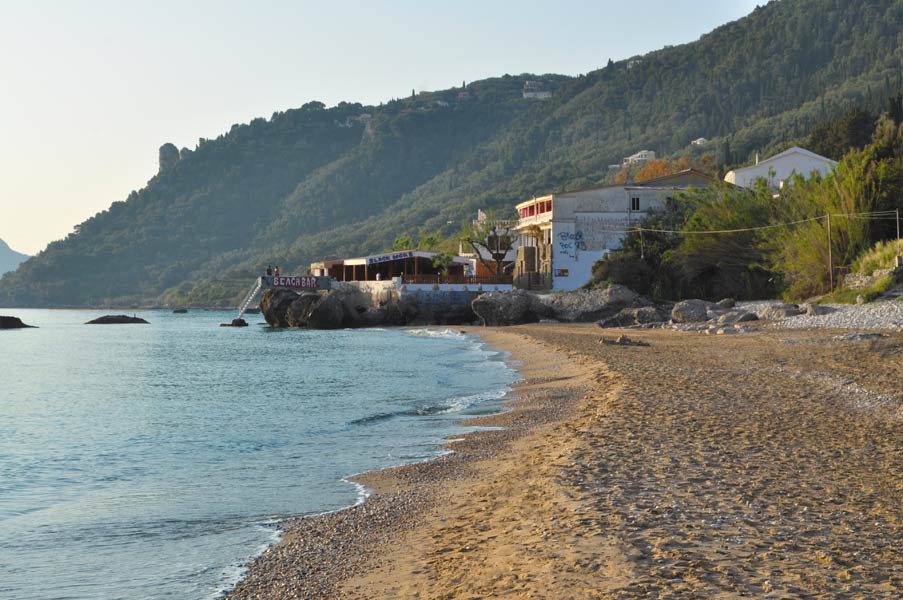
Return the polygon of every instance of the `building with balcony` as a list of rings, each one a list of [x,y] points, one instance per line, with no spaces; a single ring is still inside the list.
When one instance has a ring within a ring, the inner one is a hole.
[[[704,187],[712,183],[713,179],[704,173],[691,169],[638,183],[551,194],[522,202],[515,206],[520,217],[515,227],[520,239],[514,274],[515,286],[526,288],[543,288],[557,290],[572,290],[581,287],[591,279],[592,265],[611,251],[619,248],[627,232],[652,209],[663,207],[679,193],[690,187]]]

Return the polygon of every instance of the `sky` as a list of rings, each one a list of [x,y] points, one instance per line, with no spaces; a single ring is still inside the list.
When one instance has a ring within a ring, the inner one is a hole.
[[[17,251],[35,254],[52,241],[66,237],[76,225],[143,186],[157,171],[158,147],[167,142],[193,149],[200,137],[215,138],[233,125],[317,100],[331,106],[341,101],[375,104],[418,91],[442,89],[483,78],[528,72],[579,75],[602,67],[608,62],[695,40],[711,29],[750,13],[757,3],[749,0],[650,0],[635,2],[557,0],[469,0],[323,1],[135,0],[128,2],[100,0],[0,0],[0,237]]]

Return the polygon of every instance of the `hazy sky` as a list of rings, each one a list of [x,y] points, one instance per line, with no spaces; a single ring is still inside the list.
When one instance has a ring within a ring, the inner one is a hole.
[[[0,237],[18,251],[33,254],[72,231],[73,226],[139,188],[157,172],[157,150],[165,141],[193,148],[199,137],[217,137],[232,125],[318,99],[331,106],[342,100],[374,103],[410,94],[411,89],[432,90],[497,75],[551,72],[576,75],[604,66],[609,58],[617,60],[670,45],[692,41],[717,26],[750,13],[757,3],[751,0],[651,0],[632,2],[559,0],[353,1],[330,2],[286,1],[79,1],[0,0]]]

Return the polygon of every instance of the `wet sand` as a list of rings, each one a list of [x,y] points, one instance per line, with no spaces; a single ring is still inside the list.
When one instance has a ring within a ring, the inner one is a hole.
[[[599,345],[603,331],[592,325],[540,325],[477,330],[493,346],[511,351],[526,380],[515,391],[513,412],[483,420],[508,429],[476,433],[453,445],[457,453],[432,462],[375,473],[361,479],[376,492],[364,506],[321,518],[296,521],[283,543],[261,556],[232,596],[238,598],[898,598],[903,590],[903,555],[899,550],[903,521],[903,339],[899,333],[878,341],[839,341],[837,332],[768,330],[748,335],[714,336],[668,331],[632,331],[627,334],[650,344],[647,348]]]

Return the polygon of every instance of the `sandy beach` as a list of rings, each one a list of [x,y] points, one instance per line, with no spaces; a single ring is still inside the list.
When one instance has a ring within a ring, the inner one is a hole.
[[[508,350],[524,377],[512,396],[512,411],[478,422],[506,428],[478,432],[450,445],[457,452],[431,462],[369,474],[359,479],[375,492],[363,505],[327,516],[290,522],[284,541],[259,557],[230,598],[867,598],[898,598],[903,587],[903,557],[898,550],[903,528],[903,414],[903,335],[896,332],[875,340],[838,339],[850,331],[765,329],[748,335],[717,336],[656,330],[626,332],[648,347],[608,346],[598,341],[621,333],[588,325],[535,325],[496,329],[469,329],[497,348]]]

